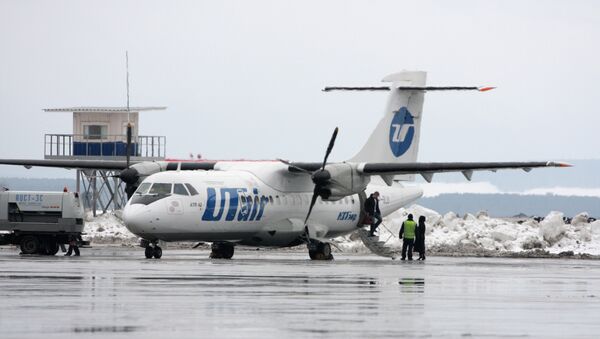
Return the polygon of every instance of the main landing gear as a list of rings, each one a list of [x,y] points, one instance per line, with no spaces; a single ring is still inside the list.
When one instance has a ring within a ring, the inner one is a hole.
[[[230,259],[233,257],[234,251],[234,245],[233,243],[225,242],[213,242],[211,246],[211,251],[210,258],[213,259]]]
[[[325,243],[313,240],[307,245],[309,253],[310,260],[333,260],[333,256],[331,252],[331,247],[329,243]]]
[[[145,245],[144,242],[143,240],[143,242],[145,248],[145,257],[148,259],[154,258],[159,260],[162,256],[162,248],[158,245],[156,241],[152,242],[145,241]]]

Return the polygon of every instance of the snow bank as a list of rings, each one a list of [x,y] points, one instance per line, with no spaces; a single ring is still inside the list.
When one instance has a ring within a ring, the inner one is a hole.
[[[429,251],[447,253],[451,252],[465,254],[481,252],[502,254],[512,252],[521,252],[533,250],[540,250],[555,254],[571,251],[576,254],[600,255],[600,220],[587,224],[587,213],[581,213],[574,217],[571,224],[564,224],[563,219],[563,214],[559,212],[551,212],[539,223],[531,219],[511,220],[507,219],[491,218],[483,211],[476,215],[468,214],[461,217],[452,212],[441,215],[434,211],[418,205],[413,205],[407,208],[402,208],[384,219],[380,232],[380,240],[385,241],[389,246],[400,247],[401,243],[398,238],[399,228],[410,212],[414,215],[416,221],[420,215],[425,215],[427,219],[426,245]],[[345,237],[338,246],[355,252],[366,251],[360,244],[360,240],[349,237]]]
[[[112,244],[112,243],[121,244],[133,244],[137,243],[137,236],[128,231],[120,217],[120,211],[108,212],[95,217],[90,213],[86,214],[85,230],[84,228],[85,238],[93,243]]]

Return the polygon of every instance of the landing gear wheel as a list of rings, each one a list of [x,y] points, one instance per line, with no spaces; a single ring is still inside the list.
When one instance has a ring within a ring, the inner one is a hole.
[[[234,253],[234,244],[230,243],[213,243],[211,247],[211,251],[210,258],[213,259],[230,259],[233,257]]]
[[[326,258],[331,256],[331,247],[329,243],[320,243],[318,249],[319,247],[319,252],[321,252]]]
[[[34,236],[24,236],[21,241],[20,243],[20,247],[22,252],[22,254],[33,254],[37,253],[40,246],[38,238]]]
[[[149,246],[148,245],[145,249],[145,256],[147,259],[151,259],[153,257],[154,251],[153,247]]]
[[[162,251],[161,247],[157,246],[155,246],[153,250],[153,255],[155,259],[160,259],[162,256]]]
[[[309,256],[311,260],[332,260],[333,256],[331,252],[331,247],[329,243],[325,243],[319,242],[316,246],[316,248],[312,249],[309,248]]]

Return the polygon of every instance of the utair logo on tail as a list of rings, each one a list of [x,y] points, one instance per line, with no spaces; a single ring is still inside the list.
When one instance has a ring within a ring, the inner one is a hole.
[[[389,142],[391,150],[395,157],[399,157],[405,153],[411,146],[415,132],[414,121],[413,117],[406,107],[401,107],[398,111],[394,112],[394,116],[390,125]]]

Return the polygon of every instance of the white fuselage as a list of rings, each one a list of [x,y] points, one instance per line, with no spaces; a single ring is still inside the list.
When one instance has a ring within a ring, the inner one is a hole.
[[[304,222],[313,192],[314,185],[307,174],[290,174],[285,165],[276,162],[220,163],[214,171],[171,171],[158,173],[148,177],[129,201],[123,212],[123,218],[128,229],[133,233],[147,240],[180,241],[226,241],[258,246],[291,246],[299,244],[304,231]],[[335,201],[323,201],[318,199],[308,222],[311,238],[331,238],[350,233],[356,230],[359,224],[364,200],[357,194]],[[380,191],[380,209],[384,216],[417,199],[423,194],[419,187],[383,186],[370,184],[366,192]]]

